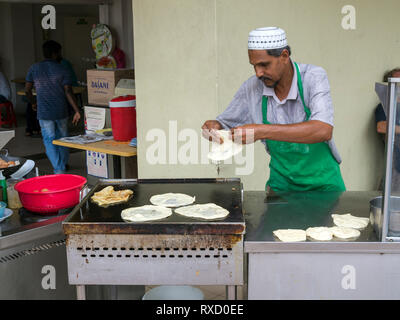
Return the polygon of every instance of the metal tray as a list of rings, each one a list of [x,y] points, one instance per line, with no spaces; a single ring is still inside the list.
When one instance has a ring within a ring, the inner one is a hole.
[[[124,180],[101,180],[74,209],[63,223],[64,233],[69,234],[75,233],[82,234],[244,234],[245,226],[242,208],[243,189],[239,179],[126,179]],[[188,194],[196,197],[195,204],[208,203],[212,202],[226,209],[231,213],[224,219],[206,221],[182,216],[175,213],[163,220],[137,223],[128,223],[123,221],[121,217],[121,210],[128,208],[151,204],[149,200],[151,196],[169,192],[176,192]],[[105,187],[111,185],[116,190],[131,189],[134,193],[132,198],[126,203],[107,207],[101,207],[91,201],[91,196]]]

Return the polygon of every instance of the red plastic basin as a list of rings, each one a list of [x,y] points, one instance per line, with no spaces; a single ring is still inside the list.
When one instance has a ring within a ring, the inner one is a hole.
[[[87,180],[83,177],[77,175],[63,174],[59,174],[55,175],[49,175],[36,177],[24,180],[16,184],[14,188],[18,191],[22,205],[28,210],[45,215],[47,214],[51,214],[60,210],[75,206],[79,203],[80,192]]]

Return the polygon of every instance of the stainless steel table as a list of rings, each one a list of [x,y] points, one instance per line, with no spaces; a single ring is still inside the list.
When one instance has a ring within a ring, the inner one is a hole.
[[[68,283],[67,260],[66,255],[65,236],[62,231],[61,223],[66,217],[68,212],[61,213],[57,216],[46,218],[14,210],[13,215],[0,224],[0,299],[26,299],[30,300],[43,299],[76,299],[76,288]],[[144,293],[144,286],[89,286],[87,295],[89,299],[141,299]],[[53,286],[52,280],[55,280]],[[56,276],[51,279],[52,275]]]
[[[362,217],[370,217],[369,200],[381,194],[377,192],[307,193],[288,194],[278,198],[266,199],[266,192],[245,192],[244,201],[246,228],[244,247],[248,260],[248,299],[400,299],[400,293],[400,243],[379,242],[371,225],[362,231],[360,238],[355,241],[343,241],[286,243],[277,241],[271,232],[277,229],[298,228],[304,230],[309,227],[326,226],[333,226],[332,213],[342,214],[347,213]]]

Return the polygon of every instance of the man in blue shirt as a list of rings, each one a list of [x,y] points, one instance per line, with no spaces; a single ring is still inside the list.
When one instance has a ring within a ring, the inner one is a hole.
[[[61,45],[54,41],[50,40],[43,44],[43,50],[44,60],[31,66],[26,77],[26,82],[25,89],[28,100],[32,103],[32,107],[37,110],[37,115],[40,125],[44,144],[46,149],[46,153],[54,169],[55,174],[65,173],[69,155],[69,149],[51,144],[53,140],[68,136],[68,103],[72,106],[75,111],[72,122],[76,125],[81,118],[75,98],[72,91],[72,81],[71,76],[67,68],[59,63],[62,59],[61,50]],[[34,98],[32,92],[33,84],[35,87],[37,104],[35,104]]]

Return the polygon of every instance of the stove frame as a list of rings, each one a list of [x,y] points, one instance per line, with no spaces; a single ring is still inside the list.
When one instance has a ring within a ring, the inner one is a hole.
[[[85,299],[85,285],[227,285],[227,299],[232,300],[237,298],[236,286],[243,285],[244,278],[243,271],[243,249],[244,221],[242,210],[243,189],[239,179],[190,179],[170,180],[165,179],[156,181],[136,180],[111,180],[102,181],[94,188],[63,223],[64,231],[68,237],[66,241],[69,283],[77,286],[77,299]],[[87,201],[101,186],[113,184],[168,183],[172,186],[176,183],[214,183],[225,184],[224,188],[234,186],[228,196],[235,200],[228,199],[235,208],[235,218],[240,210],[241,215],[240,219],[228,222],[220,221],[212,221],[187,223],[172,222],[149,224],[126,224],[122,226],[117,223],[76,222],[76,215],[83,215],[80,208],[88,205]]]

